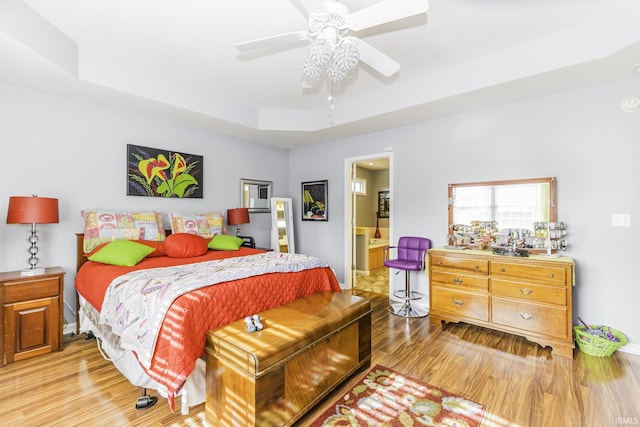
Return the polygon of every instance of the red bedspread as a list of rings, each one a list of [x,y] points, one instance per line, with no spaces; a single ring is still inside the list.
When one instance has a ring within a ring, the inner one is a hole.
[[[146,370],[148,375],[168,389],[170,407],[174,409],[173,395],[179,391],[188,376],[194,369],[196,360],[204,354],[207,331],[259,312],[323,291],[340,291],[338,281],[330,268],[317,268],[300,272],[267,274],[218,284],[195,290],[176,299],[167,312],[156,346],[150,369]],[[221,258],[254,254],[263,251],[243,247],[238,251],[210,251],[204,256],[192,258],[151,257],[145,259],[134,267],[118,267],[89,261],[82,266],[78,272],[75,285],[78,293],[99,311],[102,306],[105,291],[113,279],[134,270],[206,261]]]

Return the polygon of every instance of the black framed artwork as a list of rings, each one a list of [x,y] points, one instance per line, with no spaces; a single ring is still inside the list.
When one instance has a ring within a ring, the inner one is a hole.
[[[203,156],[176,152],[167,150],[127,144],[127,195],[172,198],[203,198]]]
[[[378,218],[389,218],[390,208],[390,191],[378,191]]]
[[[328,196],[328,183],[327,179],[322,181],[318,181],[302,182],[302,200],[303,204],[302,209],[302,220],[309,221],[328,221],[328,208],[327,204]]]

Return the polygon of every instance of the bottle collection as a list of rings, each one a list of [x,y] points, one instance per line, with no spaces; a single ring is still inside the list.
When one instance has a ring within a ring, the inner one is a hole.
[[[549,256],[557,256],[557,251],[565,251],[567,247],[566,234],[566,224],[562,222],[556,222],[542,221],[533,223],[533,229],[519,229],[511,228],[499,229],[497,221],[471,221],[471,224],[452,224],[448,239],[450,248],[469,248],[483,250],[498,248],[525,249],[533,253],[545,253]]]

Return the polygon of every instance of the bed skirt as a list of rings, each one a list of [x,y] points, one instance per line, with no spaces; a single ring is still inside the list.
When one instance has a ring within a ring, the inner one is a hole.
[[[80,326],[80,332],[86,332],[90,331],[99,339],[98,348],[105,359],[110,360],[114,365],[132,385],[157,391],[162,397],[167,398],[167,389],[149,377],[131,351],[122,349],[119,344],[119,337],[111,332],[111,328],[106,325],[99,325],[99,314],[82,296],[78,295],[80,308],[79,312]],[[197,359],[194,370],[188,377],[182,389],[176,396],[181,396],[181,413],[184,415],[188,414],[189,408],[205,402],[206,391],[205,387],[206,365],[204,357]]]

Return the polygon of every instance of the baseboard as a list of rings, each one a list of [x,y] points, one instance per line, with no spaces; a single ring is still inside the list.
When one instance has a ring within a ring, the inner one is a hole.
[[[68,323],[64,326],[63,331],[63,335],[68,335],[75,334],[76,332],[76,323]]]
[[[638,355],[640,355],[640,344],[628,343],[626,345],[618,349],[618,351]]]

